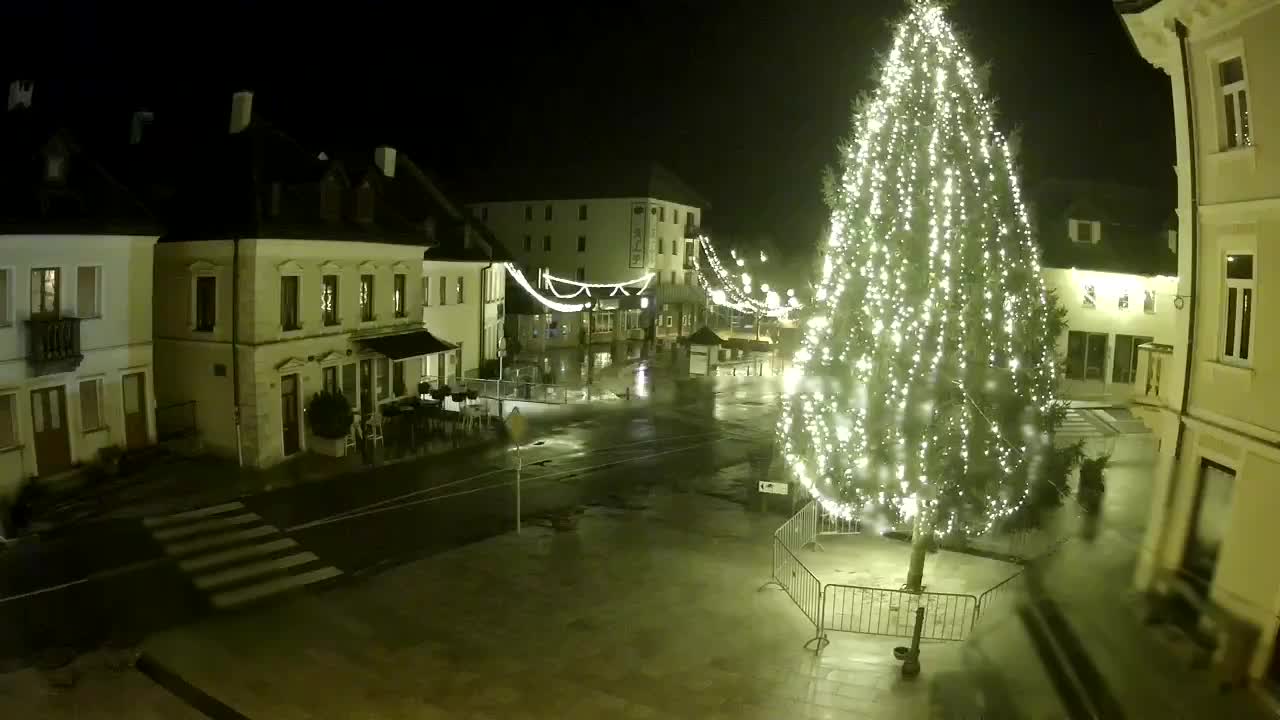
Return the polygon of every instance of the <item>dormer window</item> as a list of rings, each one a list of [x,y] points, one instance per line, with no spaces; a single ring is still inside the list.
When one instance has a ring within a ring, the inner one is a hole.
[[[436,221],[434,217],[427,217],[422,222],[423,231],[428,241],[435,242],[436,238]]]
[[[358,223],[371,223],[373,220],[373,206],[374,202],[373,191],[369,183],[366,181],[357,188],[356,196],[355,217]]]
[[[341,216],[341,190],[339,180],[331,175],[322,180],[320,198],[320,210],[322,219],[331,222],[336,222]]]
[[[45,180],[51,182],[61,182],[65,180],[66,164],[66,155],[59,150],[52,150],[46,155],[45,162]]]
[[[1073,242],[1084,244],[1096,244],[1100,241],[1101,231],[1101,223],[1097,221],[1092,221],[1073,219],[1069,219],[1069,236]]]

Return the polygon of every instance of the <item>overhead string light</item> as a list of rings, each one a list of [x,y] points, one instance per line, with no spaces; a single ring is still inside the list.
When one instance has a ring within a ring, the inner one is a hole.
[[[654,273],[647,273],[635,279],[613,283],[588,283],[557,277],[544,270],[541,276],[547,289],[560,300],[567,300],[580,297],[585,298],[582,302],[571,303],[549,298],[532,285],[516,264],[508,262],[504,264],[508,273],[530,296],[549,309],[560,312],[578,312],[589,309],[594,306],[594,300],[598,298],[628,297],[642,294],[648,287],[654,277]],[[576,289],[571,292],[560,292],[556,285],[558,283],[568,285]]]
[[[982,533],[1019,509],[1050,441],[1040,429],[1056,395],[1053,347],[1044,341],[1049,325],[1049,304],[1007,140],[994,127],[991,102],[982,96],[972,63],[934,1],[916,0],[898,26],[875,93],[856,115],[835,194],[825,258],[815,285],[815,305],[785,385],[786,396],[777,429],[781,449],[794,477],[829,511],[843,517],[876,513],[899,522],[926,511],[938,530]],[[721,277],[717,258],[707,253],[715,277]]]
[[[786,318],[793,312],[803,308],[793,289],[788,289],[786,300],[766,283],[755,285],[745,258],[739,256],[736,250],[730,249],[730,256],[737,270],[729,270],[722,261],[707,236],[698,236],[700,250],[695,256],[695,270],[700,284],[704,287],[715,304],[754,315],[778,318]],[[761,262],[767,262],[767,255],[760,251]]]

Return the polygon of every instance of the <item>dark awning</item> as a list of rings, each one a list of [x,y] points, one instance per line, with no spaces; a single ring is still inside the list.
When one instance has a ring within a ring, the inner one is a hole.
[[[422,356],[455,349],[455,345],[442,341],[425,329],[421,329],[403,333],[359,339],[361,345],[394,360]]]
[[[692,345],[705,345],[709,346],[714,345],[719,346],[725,341],[716,334],[717,333],[704,326],[687,338],[687,342]]]

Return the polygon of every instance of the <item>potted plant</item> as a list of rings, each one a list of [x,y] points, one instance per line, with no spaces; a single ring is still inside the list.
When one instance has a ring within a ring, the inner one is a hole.
[[[1092,513],[1097,512],[1101,503],[1102,496],[1105,490],[1104,471],[1110,460],[1110,455],[1102,455],[1095,458],[1086,458],[1080,463],[1079,482],[1077,493],[1078,499],[1085,510]]]
[[[320,392],[314,395],[307,408],[308,421],[315,440],[311,447],[318,453],[334,457],[342,457],[345,453],[345,439],[350,431],[353,419],[353,412],[346,397],[340,393]]]

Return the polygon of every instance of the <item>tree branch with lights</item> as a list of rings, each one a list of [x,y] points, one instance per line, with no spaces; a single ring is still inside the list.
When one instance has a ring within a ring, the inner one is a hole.
[[[896,29],[892,48],[881,69],[879,87],[855,112],[852,141],[842,148],[843,169],[830,185],[831,225],[827,251],[801,347],[790,372],[777,436],[791,474],[832,513],[890,525],[913,524],[913,550],[906,587],[921,590],[925,551],[936,530],[951,534],[978,535],[1018,516],[1035,486],[1055,467],[1052,434],[1062,414],[1056,403],[1054,339],[1063,326],[1046,291],[1008,140],[994,127],[992,103],[984,97],[974,65],[934,1],[916,0]]]

